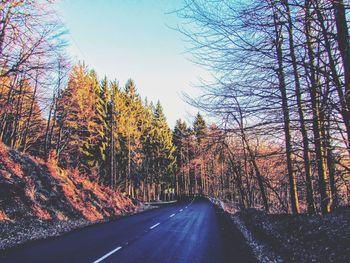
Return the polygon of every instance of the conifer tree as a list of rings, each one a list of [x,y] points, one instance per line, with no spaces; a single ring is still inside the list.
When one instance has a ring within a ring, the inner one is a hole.
[[[201,141],[201,137],[205,134],[207,128],[206,125],[205,121],[200,113],[198,112],[195,118],[193,125],[193,132],[196,136],[198,141],[200,142]]]
[[[139,120],[140,120],[139,127],[141,134],[141,146],[140,150],[142,162],[141,164],[139,177],[140,181],[140,191],[142,195],[141,198],[148,201],[151,199],[150,183],[152,182],[152,171],[150,166],[152,158],[152,146],[151,142],[152,130],[152,111],[148,103],[147,98],[142,106],[141,115],[140,113]]]
[[[178,195],[182,194],[186,194],[186,184],[187,186],[186,177],[186,165],[188,162],[188,155],[186,149],[186,145],[188,141],[189,130],[185,121],[178,119],[176,122],[173,133],[173,142],[175,149],[174,153],[176,161],[175,180],[175,186],[176,194]]]
[[[103,141],[104,117],[102,101],[99,95],[99,86],[95,72],[88,72],[86,66],[80,64],[74,67],[70,76],[67,88],[62,93],[58,99],[57,119],[59,128],[57,132],[57,151],[59,159],[59,163],[65,167],[78,168],[91,173],[90,169],[97,168],[97,163],[102,157],[99,147],[99,142]]]
[[[153,165],[155,174],[154,179],[159,188],[155,190],[159,200],[161,189],[161,183],[164,183],[164,186],[168,186],[173,185],[173,171],[175,160],[173,155],[175,148],[172,141],[172,134],[171,130],[168,125],[164,114],[163,109],[159,101],[158,101],[153,114],[153,156],[154,154]]]

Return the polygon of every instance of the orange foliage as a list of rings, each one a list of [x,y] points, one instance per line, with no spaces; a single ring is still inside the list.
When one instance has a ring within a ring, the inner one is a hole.
[[[32,209],[36,216],[42,220],[50,220],[51,218],[51,216],[47,211],[35,204],[32,207]]]
[[[97,213],[96,207],[95,207],[88,201],[86,196],[82,190],[78,191],[74,183],[70,180],[66,180],[66,182],[62,185],[65,196],[70,203],[71,203],[73,207],[82,213],[85,218],[91,221],[94,221],[103,219],[103,215],[98,212]]]
[[[10,169],[11,174],[13,174],[21,178],[23,177],[23,173],[20,165],[19,165],[11,160],[8,153],[9,153],[9,151],[5,145],[1,143],[0,144],[0,159],[2,162],[4,166],[8,167],[8,169]]]
[[[11,173],[8,172],[8,171],[0,169],[0,174],[2,174],[5,179],[10,180],[11,178]]]
[[[47,167],[53,177],[59,181],[64,193],[65,197],[73,207],[82,213],[85,218],[91,221],[101,220],[105,217],[115,216],[121,214],[121,210],[128,209],[133,209],[134,207],[131,200],[124,197],[118,192],[111,189],[112,188],[101,186],[96,182],[90,181],[88,177],[80,174],[78,170],[66,171],[61,170],[57,167],[57,163],[53,160],[49,160],[47,163]],[[114,214],[112,214],[106,210],[112,210]]]
[[[0,179],[4,177],[5,189],[11,197],[9,199],[17,216],[34,216],[43,220],[47,220],[56,219],[64,221],[68,220],[72,217],[81,215],[88,220],[95,221],[103,219],[108,217],[120,215],[123,211],[133,211],[135,207],[130,199],[123,197],[122,194],[108,187],[101,186],[95,181],[91,181],[91,177],[82,174],[77,170],[63,170],[58,167],[56,159],[54,156],[46,162],[40,159],[32,157],[28,155],[24,155],[14,151],[10,153],[8,148],[0,143]],[[4,210],[0,201],[0,220],[10,220],[9,218],[12,214],[7,215]],[[55,205],[63,202],[67,206],[63,208]],[[23,201],[21,206],[16,207],[17,203]],[[34,169],[34,173],[30,172]]]
[[[10,220],[8,216],[7,217],[6,213],[1,210],[0,211],[0,221],[9,220]]]
[[[29,177],[25,177],[26,184],[25,191],[26,196],[30,198],[31,201],[35,202],[35,197],[36,191],[35,186],[31,178]]]
[[[67,216],[66,216],[61,212],[57,212],[56,215],[57,219],[61,221],[67,221],[68,220]]]

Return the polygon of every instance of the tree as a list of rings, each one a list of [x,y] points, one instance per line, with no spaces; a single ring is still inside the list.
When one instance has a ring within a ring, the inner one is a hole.
[[[208,83],[202,82],[203,93],[196,98],[188,98],[189,103],[219,120],[221,128],[230,133],[242,134],[257,141],[275,142],[274,149],[284,145],[285,150],[287,176],[289,183],[289,198],[285,199],[282,188],[285,188],[284,174],[280,175],[280,185],[276,184],[264,171],[259,163],[260,158],[254,149],[252,140],[242,143],[244,154],[240,157],[244,163],[244,173],[234,172],[245,178],[251,178],[249,169],[253,169],[260,180],[244,182],[248,190],[257,183],[266,210],[268,204],[275,204],[275,198],[285,208],[288,200],[292,213],[298,213],[307,207],[310,214],[319,209],[323,213],[327,213],[332,202],[338,206],[339,181],[336,174],[344,173],[348,175],[348,157],[343,150],[348,151],[348,141],[349,121],[346,90],[347,52],[348,21],[343,1],[230,1],[210,1],[192,0],[186,2],[184,8],[177,13],[184,20],[184,26],[177,29],[189,40],[191,53],[197,63],[209,69],[215,77],[215,81]],[[227,161],[233,164],[232,157],[237,155],[230,153]],[[312,177],[313,172],[318,175],[317,181]],[[247,194],[252,201],[253,191]],[[266,161],[270,158],[269,154],[264,154]],[[345,179],[343,186],[348,185],[349,180]],[[338,153],[338,159],[332,156]],[[318,184],[318,188],[314,189],[314,184]]]
[[[175,161],[173,154],[175,149],[173,145],[172,138],[172,134],[171,130],[166,122],[166,119],[163,112],[163,109],[159,101],[158,101],[155,108],[153,113],[152,134],[152,147],[153,157],[152,164],[154,173],[153,180],[157,185],[156,191],[156,195],[159,200],[162,184],[165,186],[173,185],[173,168]]]
[[[201,114],[198,112],[195,118],[193,125],[193,131],[196,136],[200,142],[202,136],[205,134],[206,130],[206,124]]]
[[[58,99],[57,114],[58,128],[56,136],[57,142],[57,153],[60,164],[65,167],[79,168],[84,171],[92,169],[97,169],[96,161],[103,160],[103,149],[101,145],[105,136],[103,132],[105,125],[104,120],[105,116],[103,110],[102,100],[99,96],[99,86],[96,75],[93,71],[89,73],[87,68],[81,64],[74,67],[70,75],[67,88],[63,90]]]
[[[2,1],[0,9],[0,68],[1,100],[0,133],[1,140],[11,146],[22,151],[28,151],[38,156],[44,157],[42,141],[42,132],[36,134],[32,132],[34,126],[40,126],[40,131],[45,130],[42,129],[43,117],[40,112],[45,106],[47,90],[52,87],[49,79],[55,74],[55,67],[57,60],[61,57],[64,52],[65,41],[62,37],[63,33],[63,26],[57,20],[53,12],[52,5],[50,2],[43,2],[37,3],[33,1],[22,1],[13,0],[9,1]],[[9,127],[14,127],[9,139]],[[13,103],[17,106],[13,109]],[[35,143],[35,151],[33,146]]]

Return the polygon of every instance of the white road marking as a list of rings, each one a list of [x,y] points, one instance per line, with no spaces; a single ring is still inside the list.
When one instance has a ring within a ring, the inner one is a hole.
[[[102,257],[94,261],[93,263],[98,263],[102,261],[108,257],[122,248],[123,247],[117,247],[117,248],[111,251]]]
[[[93,262],[94,263],[98,263],[102,261],[119,250],[123,247],[117,247],[117,248],[111,251],[105,255],[98,259]],[[160,223],[156,223],[156,224],[150,227],[150,229],[153,229],[159,225],[160,225]],[[175,214],[172,214],[168,217],[172,218],[171,217],[175,216]],[[190,204],[191,205],[193,203],[194,199],[193,199]],[[179,212],[182,212],[183,210],[184,209],[180,209]],[[128,242],[126,242],[125,245],[128,245]],[[185,208],[186,209],[188,206],[185,207]]]
[[[149,228],[152,229],[158,226],[159,225],[161,224],[159,223],[158,223],[154,225]]]

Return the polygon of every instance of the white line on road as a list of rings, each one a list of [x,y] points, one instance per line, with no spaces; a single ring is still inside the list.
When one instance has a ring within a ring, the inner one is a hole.
[[[117,248],[111,251],[102,257],[94,261],[93,263],[98,263],[102,261],[108,257],[122,248],[123,247],[117,247]]]
[[[169,216],[170,218],[174,216],[176,214],[173,214]]]
[[[161,224],[159,223],[158,223],[154,225],[149,228],[152,229],[158,226],[159,225]]]
[[[184,210],[182,209],[178,210],[181,212]]]

